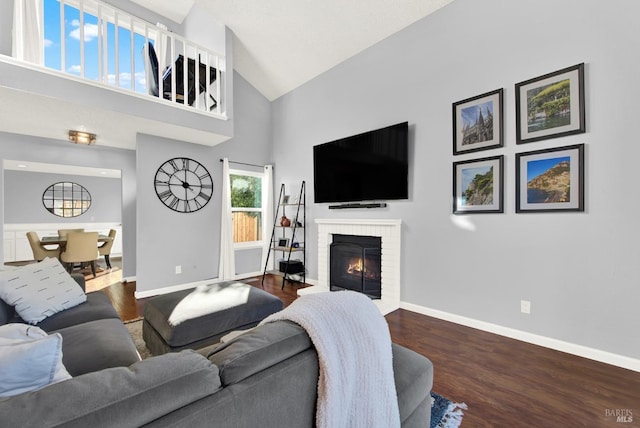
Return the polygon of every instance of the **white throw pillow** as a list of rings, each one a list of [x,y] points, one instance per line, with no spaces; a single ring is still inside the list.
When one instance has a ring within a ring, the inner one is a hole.
[[[0,327],[0,388],[0,397],[12,396],[25,392],[39,389],[50,384],[71,378],[62,362],[62,336],[58,333],[49,336],[44,331],[37,327],[24,324],[7,324]]]
[[[39,263],[26,265],[12,271],[0,272],[0,298],[15,308],[20,317],[28,323],[35,324],[54,314],[80,304],[86,301],[86,295],[80,286],[69,274],[56,258],[47,258]]]

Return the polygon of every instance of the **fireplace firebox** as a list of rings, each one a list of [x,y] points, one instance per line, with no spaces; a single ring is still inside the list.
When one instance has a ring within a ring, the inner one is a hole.
[[[351,290],[360,292],[374,299],[381,299],[381,237],[333,234],[333,240],[330,246],[330,260],[329,279],[331,291]]]

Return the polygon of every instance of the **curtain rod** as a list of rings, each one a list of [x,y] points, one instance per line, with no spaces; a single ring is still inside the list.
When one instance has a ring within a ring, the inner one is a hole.
[[[233,161],[230,160],[227,162],[237,164],[250,166],[263,168],[266,166],[264,165],[260,165],[248,163]],[[223,162],[224,160],[225,159],[220,159],[220,162]]]

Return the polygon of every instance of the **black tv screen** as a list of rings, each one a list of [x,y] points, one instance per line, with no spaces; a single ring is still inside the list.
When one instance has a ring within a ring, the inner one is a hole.
[[[408,123],[404,122],[395,125],[314,146],[313,150],[314,170],[314,199],[315,203],[334,202],[349,202],[408,199]]]

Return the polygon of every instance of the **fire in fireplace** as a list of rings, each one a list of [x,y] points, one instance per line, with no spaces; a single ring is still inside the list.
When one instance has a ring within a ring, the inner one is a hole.
[[[333,241],[330,246],[330,291],[351,290],[363,293],[374,299],[381,299],[381,238],[377,237],[333,234]]]

